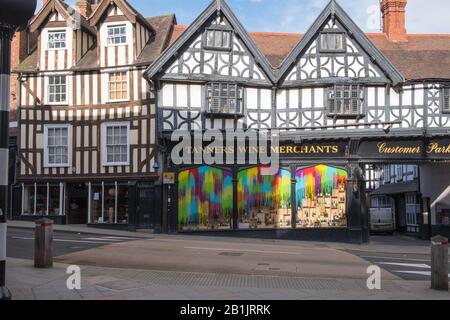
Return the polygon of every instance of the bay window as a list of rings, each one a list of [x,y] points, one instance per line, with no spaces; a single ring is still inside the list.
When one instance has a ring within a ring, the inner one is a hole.
[[[207,84],[207,112],[210,114],[222,114],[239,115],[243,114],[242,105],[242,87],[234,83],[224,83],[216,82]]]
[[[364,90],[362,86],[358,85],[334,85],[328,92],[328,116],[358,116],[362,114],[362,107],[364,99]]]

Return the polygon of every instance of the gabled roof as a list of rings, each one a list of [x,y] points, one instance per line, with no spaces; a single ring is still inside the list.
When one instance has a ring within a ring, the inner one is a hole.
[[[70,21],[75,26],[77,25],[73,15],[71,13],[73,9],[66,3],[61,0],[48,0],[45,4],[37,14],[33,18],[30,23],[30,32],[34,32],[38,30],[47,19],[50,14],[56,11],[63,16],[66,21]],[[76,16],[80,18],[80,26],[88,31],[95,36],[96,30],[90,26],[85,17],[78,15]]]
[[[183,45],[185,45],[210,18],[220,12],[226,17],[237,34],[239,35],[250,52],[254,57],[256,62],[263,69],[267,77],[273,82],[275,79],[272,68],[266,58],[261,52],[231,9],[224,0],[213,0],[212,2],[188,28],[144,73],[144,76],[150,79],[160,71],[179,51]]]
[[[134,23],[139,22],[143,25],[147,27],[148,29],[153,30],[152,27],[144,17],[137,11],[125,0],[107,0],[101,1],[89,18],[90,24],[93,26],[97,25],[104,14],[111,4],[114,4],[120,9],[130,22]]]
[[[353,21],[343,9],[339,6],[335,0],[331,0],[313,24],[294,48],[282,64],[277,75],[277,82],[279,82],[286,74],[290,69],[301,54],[305,51],[312,41],[316,38],[318,33],[329,20],[331,18],[337,19],[348,31],[352,35],[356,41],[369,56],[371,60],[379,66],[385,73],[388,78],[392,81],[393,85],[404,82],[404,77],[373,43],[369,39],[365,34]]]

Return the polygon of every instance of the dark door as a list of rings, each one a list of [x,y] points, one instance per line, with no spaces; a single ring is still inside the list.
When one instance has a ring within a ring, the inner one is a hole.
[[[75,184],[69,186],[68,191],[68,224],[87,224],[88,214],[88,190],[85,184]]]
[[[138,195],[137,216],[137,229],[157,229],[160,225],[161,212],[159,202],[159,188],[153,187],[138,187]]]

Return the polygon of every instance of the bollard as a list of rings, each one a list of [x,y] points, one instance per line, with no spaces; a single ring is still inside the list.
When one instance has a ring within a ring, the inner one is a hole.
[[[53,268],[53,253],[52,249],[53,235],[53,221],[45,218],[40,220],[36,221],[35,236],[35,268]]]
[[[432,289],[437,290],[449,291],[448,262],[448,239],[441,236],[436,236],[431,239],[432,243],[432,255],[431,259],[432,269],[432,279],[431,277],[432,285]]]

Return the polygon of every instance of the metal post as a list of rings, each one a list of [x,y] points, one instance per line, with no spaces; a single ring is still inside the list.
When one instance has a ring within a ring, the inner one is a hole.
[[[6,287],[6,238],[7,227],[6,223],[7,219],[8,188],[9,154],[9,110],[10,88],[11,58],[11,46],[12,38],[17,28],[26,25],[36,9],[36,0],[0,0],[0,98],[0,300],[11,299],[11,295],[9,291]]]
[[[53,236],[53,221],[49,219],[45,218],[40,220],[36,221],[35,234],[35,268],[53,268],[53,252],[52,248]]]
[[[0,22],[0,299],[10,300],[11,296],[9,291],[6,287],[6,266],[7,218],[8,181],[9,155],[9,109],[10,87],[10,54],[12,37],[14,33],[14,28],[5,26]]]
[[[432,243],[432,260],[431,264],[432,270],[432,280],[431,278],[432,285],[432,289],[437,290],[449,291],[449,278],[448,271],[449,273],[448,265],[448,239],[441,236],[436,236],[431,239]]]

